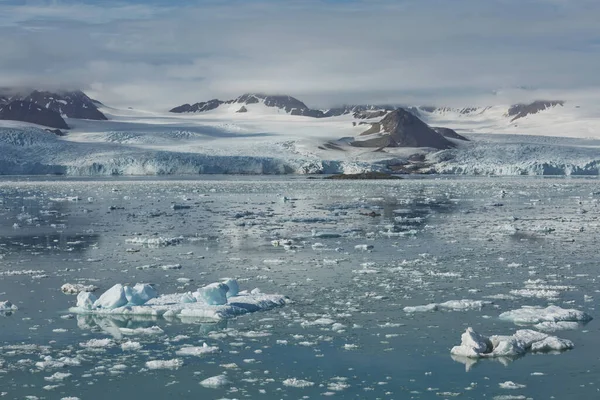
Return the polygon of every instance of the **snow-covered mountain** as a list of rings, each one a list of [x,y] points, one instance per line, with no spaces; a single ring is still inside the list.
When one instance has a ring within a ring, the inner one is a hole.
[[[0,107],[5,109],[0,119],[20,121],[55,128],[68,129],[68,125],[63,118],[97,120],[107,120],[106,116],[97,108],[103,104],[90,98],[81,91],[58,91],[54,92],[33,90],[4,89],[0,93]]]
[[[22,98],[22,100],[34,103],[40,106],[58,113],[68,118],[95,120],[107,120],[106,116],[97,109],[102,104],[97,101],[92,99],[80,90],[72,91],[58,91],[54,92],[34,90]]]
[[[8,117],[29,122],[0,121],[0,174],[29,173],[55,173],[71,175],[241,173],[263,174],[276,173],[321,173],[358,172],[372,170],[423,173],[512,174],[600,174],[600,114],[593,104],[576,104],[571,102],[543,101],[519,105],[456,108],[442,107],[407,107],[401,110],[397,106],[358,105],[316,110],[290,96],[247,94],[228,101],[215,100],[183,106],[166,113],[114,109],[90,100],[108,120],[65,118],[71,129],[67,135],[59,137],[40,129],[38,120],[28,120],[16,114]],[[36,104],[35,112],[55,112],[45,105]],[[373,139],[372,146],[361,147],[357,142]],[[57,96],[41,98],[63,104]],[[564,139],[565,135],[579,139]]]
[[[63,129],[68,129],[69,127],[61,116],[61,115],[56,112],[29,101],[14,100],[0,106],[0,120],[5,120],[20,121],[44,126],[52,128]]]

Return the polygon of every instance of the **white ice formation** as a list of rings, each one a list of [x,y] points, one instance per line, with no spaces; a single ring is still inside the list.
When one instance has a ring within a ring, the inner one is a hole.
[[[451,355],[473,358],[517,357],[529,352],[540,352],[561,351],[571,349],[575,346],[571,341],[531,330],[519,330],[510,336],[495,335],[488,337],[479,334],[470,327],[461,335],[461,345],[451,348]]]
[[[263,294],[257,289],[239,292],[239,286],[236,280],[228,278],[221,282],[213,283],[199,288],[194,292],[159,295],[151,284],[137,284],[132,287],[117,284],[110,288],[97,299],[91,292],[81,292],[77,297],[77,306],[69,309],[71,313],[102,315],[142,315],[146,316],[183,319],[187,318],[198,319],[218,320],[233,316],[257,311],[266,310],[285,305],[288,301],[286,297],[278,294]]]

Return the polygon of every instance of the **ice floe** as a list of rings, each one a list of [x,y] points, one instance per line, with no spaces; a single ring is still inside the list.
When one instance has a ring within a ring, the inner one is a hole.
[[[179,359],[173,359],[169,360],[152,360],[145,363],[146,368],[153,370],[162,369],[170,369],[172,370],[180,368],[184,364],[183,360]]]
[[[210,346],[205,343],[201,346],[193,346],[183,347],[176,351],[176,355],[181,356],[201,356],[209,354],[214,354],[220,352],[219,347],[214,346]]]
[[[586,313],[582,311],[574,309],[564,309],[558,306],[549,306],[545,308],[541,307],[528,306],[524,306],[520,309],[508,311],[499,315],[500,319],[511,321],[515,323],[524,325],[529,324],[538,324],[548,322],[552,323],[561,322],[579,322],[584,323],[592,320],[592,317]],[[550,327],[551,325],[544,326],[542,327]]]
[[[415,306],[408,306],[403,309],[406,313],[428,312],[441,310],[460,311],[473,310],[477,310],[482,308],[486,305],[493,304],[489,301],[475,300],[463,299],[461,300],[453,300],[447,301],[443,303],[433,303],[425,305]]]
[[[528,352],[538,352],[561,351],[571,349],[575,346],[571,341],[552,336],[547,334],[531,330],[519,330],[510,336],[494,335],[489,337],[479,334],[470,327],[461,335],[461,345],[451,348],[451,355],[469,358],[475,358],[516,357],[521,356]]]
[[[288,301],[286,296],[275,294],[263,294],[257,289],[239,292],[232,296],[226,297],[231,287],[235,293],[238,288],[236,280],[228,279],[229,285],[222,282],[213,283],[200,288],[195,292],[168,294],[158,296],[154,288],[147,284],[138,284],[131,288],[118,283],[104,293],[97,299],[92,293],[82,292],[77,297],[77,306],[69,309],[70,312],[79,314],[140,316],[139,315],[168,318],[220,320],[229,317],[257,311],[266,310],[285,305]]]
[[[154,237],[156,238],[141,237],[127,238],[125,243],[151,247],[163,247],[177,245],[184,241],[183,235],[178,237]]]
[[[203,380],[199,383],[203,386],[209,388],[219,388],[229,384],[229,381],[225,375],[218,375]]]
[[[0,313],[4,313],[6,314],[11,313],[14,311],[18,310],[18,307],[13,304],[9,301],[0,301]]]
[[[98,289],[96,286],[92,285],[76,284],[67,283],[61,286],[61,290],[63,293],[70,294],[77,294],[81,292],[93,292],[97,290]]]

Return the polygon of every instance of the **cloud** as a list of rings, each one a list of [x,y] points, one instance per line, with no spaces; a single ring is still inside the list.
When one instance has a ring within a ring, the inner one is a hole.
[[[233,97],[248,91],[291,94],[314,106],[367,102],[415,104],[471,104],[503,100],[508,102],[550,95],[566,98],[580,96],[588,98],[600,92],[600,27],[597,22],[600,2],[587,0],[463,0],[285,1],[216,1],[99,3],[44,2],[23,4],[0,0],[0,86],[82,87],[108,105],[164,109],[186,102]],[[513,90],[519,87],[534,88],[529,90]]]

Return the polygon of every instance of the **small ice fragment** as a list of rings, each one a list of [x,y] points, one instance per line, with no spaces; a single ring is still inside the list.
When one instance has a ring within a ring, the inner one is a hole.
[[[81,292],[93,292],[97,290],[98,289],[96,286],[92,285],[76,284],[67,283],[61,286],[61,290],[63,293],[70,294],[77,294]]]
[[[225,375],[218,375],[205,379],[199,383],[201,384],[201,385],[208,388],[219,388],[229,384],[229,381]]]
[[[304,388],[309,387],[314,385],[314,382],[309,381],[295,378],[290,378],[288,379],[287,379],[282,382],[284,386],[299,388]]]
[[[180,368],[184,364],[183,360],[179,359],[172,359],[170,360],[153,360],[145,362],[146,368],[153,370],[162,369],[176,369]]]

